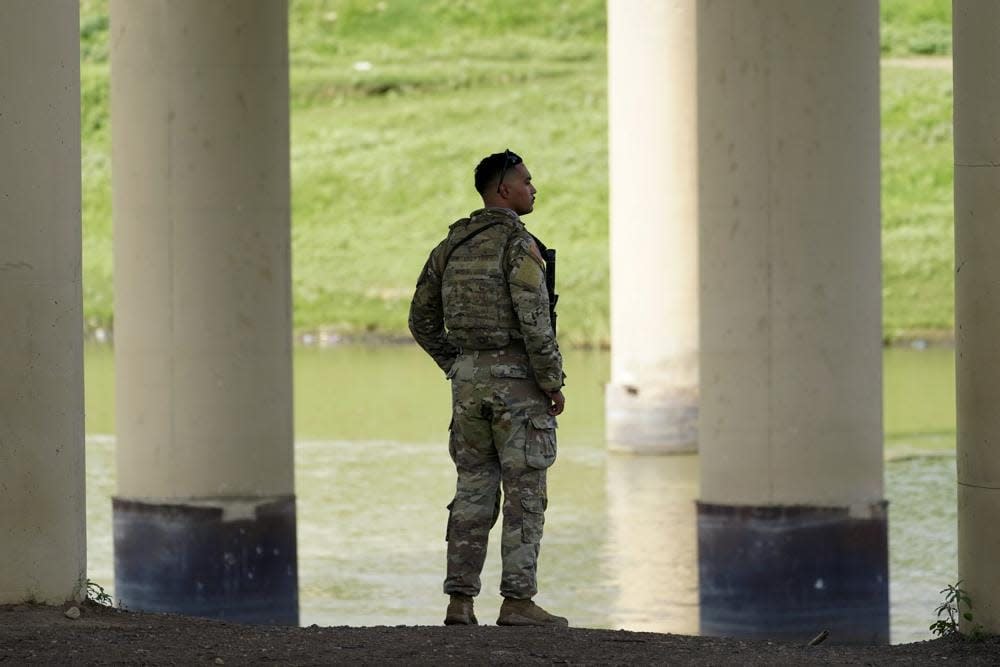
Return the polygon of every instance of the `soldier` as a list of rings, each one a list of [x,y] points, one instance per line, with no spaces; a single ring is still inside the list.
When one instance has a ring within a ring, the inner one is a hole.
[[[451,595],[444,624],[477,625],[472,599],[479,593],[489,531],[499,516],[503,491],[501,607],[497,625],[568,625],[567,619],[550,614],[531,600],[537,591],[536,568],[547,500],[546,470],[556,460],[556,418],[564,409],[562,360],[555,336],[545,261],[536,240],[527,230],[519,217],[531,213],[537,191],[521,158],[508,150],[485,157],[475,169],[475,186],[485,206],[451,225],[448,235],[431,253],[419,277],[410,310],[409,327],[415,339],[446,374],[452,385],[452,417],[448,449],[457,469],[457,491],[448,508],[446,594]]]

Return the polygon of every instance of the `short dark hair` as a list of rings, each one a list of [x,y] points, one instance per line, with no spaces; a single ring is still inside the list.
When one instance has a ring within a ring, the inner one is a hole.
[[[498,178],[502,172],[511,167],[515,166],[523,161],[521,157],[512,151],[506,150],[504,152],[494,153],[482,159],[476,167],[474,173],[474,180],[476,189],[480,194],[484,194],[488,185]]]

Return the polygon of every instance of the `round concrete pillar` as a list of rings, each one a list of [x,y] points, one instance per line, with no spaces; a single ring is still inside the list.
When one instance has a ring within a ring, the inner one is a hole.
[[[995,219],[1000,200],[1000,50],[995,31],[1000,23],[1000,5],[986,0],[968,0],[954,3],[953,20],[954,67],[955,253],[955,299],[958,515],[958,576],[974,603],[972,624],[962,620],[965,631],[979,623],[988,633],[1000,633],[1000,574],[995,566],[1000,550],[1000,528],[996,519],[1000,509],[1000,457],[995,446],[1000,438],[1000,415],[996,409],[1000,396],[1000,349],[996,346],[1000,330],[1000,266],[996,261],[1000,250],[1000,230]]]
[[[833,641],[887,642],[889,638],[887,523],[883,489],[881,390],[879,106],[879,19],[877,2],[846,0],[817,3],[794,0],[766,0],[752,3],[706,2],[698,4],[698,118],[700,191],[701,369],[699,548],[702,634],[806,639],[827,628]]]
[[[80,99],[79,76],[79,8],[77,0],[57,0],[41,3],[30,0],[13,0],[4,4],[0,30],[0,98],[0,314],[0,545],[0,604],[30,601],[56,604],[85,595],[86,558],[81,262]]]
[[[697,159],[695,0],[611,0],[608,4],[611,331],[611,379],[606,392],[607,438],[610,449],[638,453],[671,453],[695,451],[697,438],[698,370],[697,226],[698,184]]]
[[[128,608],[185,613],[254,622],[298,622],[291,380],[289,116],[286,1],[246,0],[235,2],[113,0],[111,4],[112,118],[114,195],[118,494],[115,500],[116,593]]]

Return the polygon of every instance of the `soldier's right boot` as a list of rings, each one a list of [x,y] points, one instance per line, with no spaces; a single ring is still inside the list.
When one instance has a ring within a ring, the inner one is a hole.
[[[536,604],[530,599],[523,599],[504,598],[497,621],[497,625],[516,626],[557,626],[568,627],[569,623],[566,618],[551,614]]]
[[[479,625],[473,610],[473,598],[469,596],[457,594],[452,594],[448,605],[444,622],[445,625]]]

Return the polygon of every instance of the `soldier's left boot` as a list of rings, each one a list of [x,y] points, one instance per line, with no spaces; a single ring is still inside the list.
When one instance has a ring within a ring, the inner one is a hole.
[[[553,626],[568,627],[569,623],[566,618],[551,614],[536,604],[530,599],[522,599],[504,598],[497,621],[497,625],[517,626]]]
[[[473,599],[471,596],[456,594],[452,594],[448,605],[444,622],[445,625],[478,625],[478,621],[473,610]]]

